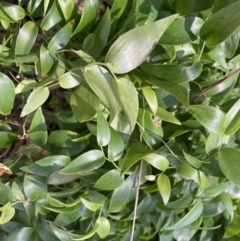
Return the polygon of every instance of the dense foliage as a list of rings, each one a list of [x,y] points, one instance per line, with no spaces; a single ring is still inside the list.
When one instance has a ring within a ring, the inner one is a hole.
[[[0,1],[0,139],[1,157],[0,170],[0,238],[5,241],[25,240],[30,241],[110,240],[115,241],[142,240],[181,241],[240,240],[240,206],[239,202],[240,192],[240,107],[239,92],[240,50],[239,46],[240,32],[240,1],[236,0],[133,0],[109,0],[104,2],[96,0],[75,1],[71,0],[22,0],[17,4]]]

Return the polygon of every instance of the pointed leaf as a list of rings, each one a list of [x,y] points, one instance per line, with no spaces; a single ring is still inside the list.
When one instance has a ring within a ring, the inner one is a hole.
[[[81,70],[79,69],[75,69],[71,71],[66,73],[59,78],[60,86],[65,89],[68,89],[73,88],[77,86],[83,82],[84,80],[84,78]]]
[[[157,183],[158,189],[165,205],[167,205],[168,202],[170,197],[171,191],[171,186],[169,178],[164,174],[163,173],[159,175],[157,179]]]
[[[240,162],[239,161],[240,155],[240,151],[236,149],[230,148],[226,148],[221,150],[218,152],[218,161],[221,169],[225,176],[232,182],[237,186],[240,188],[240,184],[239,167]]]
[[[169,166],[169,162],[165,157],[158,154],[153,153],[151,154],[150,154],[144,157],[143,159],[147,161],[149,164],[162,171],[165,171]]]
[[[37,145],[44,145],[47,141],[48,134],[47,131],[47,127],[45,121],[45,119],[43,115],[41,107],[39,107],[34,115],[29,131],[29,136],[31,140],[31,141]]]
[[[120,176],[120,174],[118,170],[113,169],[113,170],[110,171],[106,173],[97,180],[94,186],[96,188],[102,190],[113,190],[117,188],[123,183],[124,179],[124,177],[122,176]]]
[[[196,168],[200,168],[202,164],[202,162],[198,159],[190,155],[183,150],[183,152],[184,156],[189,163]]]
[[[118,108],[118,104],[112,89],[112,85],[113,79],[109,72],[104,68],[96,65],[93,65],[85,67],[84,72],[84,76],[86,80],[86,81],[90,87],[101,100],[105,106],[106,106],[109,111],[111,115],[111,120],[113,119],[116,114]]]
[[[32,112],[42,105],[47,99],[49,96],[50,92],[48,88],[44,87],[40,87],[36,89],[30,94],[30,95],[27,100],[27,102],[24,107],[21,113],[21,117],[25,116]]]
[[[152,51],[157,43],[164,32],[168,27],[174,20],[179,15],[173,15],[171,16],[152,23],[134,29],[120,36],[113,44],[110,48],[107,54],[105,59],[106,63],[110,63],[112,66],[115,73],[121,74],[126,73],[134,69],[140,65]]]
[[[121,78],[114,81],[114,85],[113,85],[119,101],[120,105],[123,109],[124,113],[128,119],[131,127],[132,132],[135,126],[138,114],[139,103],[138,100],[138,93],[135,87],[131,81],[125,78]]]
[[[172,114],[163,108],[162,107],[158,107],[157,109],[156,116],[162,120],[168,122],[173,123],[179,125],[181,125],[181,122]]]
[[[126,155],[123,161],[121,169],[121,175],[125,173],[127,170],[141,159],[142,159],[146,156],[154,152],[154,150],[146,149],[143,143],[139,142],[136,142],[131,145],[127,151]]]
[[[101,203],[97,203],[91,202],[83,198],[81,198],[81,200],[85,207],[94,212],[98,210],[103,204]]]
[[[201,124],[212,132],[219,134],[223,134],[225,130],[226,117],[222,111],[216,108],[211,106],[192,105],[188,107],[188,112],[190,112],[199,122]]]
[[[38,238],[37,234],[35,229],[31,227],[24,227],[19,229],[18,229],[13,232],[7,236],[7,238],[3,241],[9,241],[22,240],[24,236],[24,241],[30,241],[37,240]]]
[[[9,202],[2,207],[0,209],[1,214],[0,219],[0,225],[4,224],[10,221],[13,217],[15,213],[15,211],[14,206],[13,208],[10,202]]]
[[[97,231],[99,227],[98,223],[97,225],[95,225],[94,229],[90,231],[90,232],[86,234],[81,238],[75,238],[73,235],[72,240],[78,241],[87,239],[93,236]]]
[[[200,33],[200,37],[204,40],[205,40],[207,45],[210,46],[215,46],[221,43],[235,33],[240,27],[240,20],[238,17],[238,11],[240,7],[240,2],[238,1],[237,1],[233,3],[218,11],[209,17],[202,27]]]
[[[61,9],[64,16],[66,22],[68,22],[71,18],[71,14],[72,16],[75,6],[75,2],[71,0],[58,0],[58,3]]]
[[[172,225],[169,227],[165,228],[165,230],[172,230],[180,228],[185,227],[197,220],[200,216],[202,212],[203,208],[203,204],[200,198],[193,207],[183,218],[173,225]]]
[[[101,217],[97,219],[96,224],[98,224],[97,234],[98,234],[101,239],[103,239],[108,236],[108,235],[110,231],[110,225],[109,221],[105,218],[103,217]]]
[[[18,55],[27,55],[31,50],[34,44],[38,34],[38,27],[34,22],[30,21],[29,21],[25,23],[20,30],[17,36],[15,51],[15,54]]]
[[[157,111],[158,105],[157,98],[155,92],[150,88],[146,87],[142,89],[143,93],[144,96],[147,102],[150,107],[153,114],[155,115]]]
[[[103,155],[101,151],[97,150],[93,150],[86,152],[80,156],[75,159],[69,164],[64,168],[61,170],[60,174],[80,174],[86,172],[92,171],[99,168],[100,167],[104,164],[105,160]]]
[[[234,216],[233,220],[231,221],[227,227],[225,232],[224,234],[224,238],[229,238],[236,235],[240,233],[240,228],[239,224],[240,220],[240,216],[239,215],[235,215],[237,216]]]
[[[5,2],[1,2],[0,4],[0,8],[1,16],[0,18],[5,15],[6,15],[7,19],[2,18],[5,20],[5,21],[13,23],[12,22],[11,20],[18,21],[24,19],[25,15],[25,11],[22,7],[17,5],[18,4],[13,4]],[[10,22],[8,19],[10,16]]]
[[[54,61],[54,56],[52,56],[50,52],[44,45],[43,43],[40,48],[40,58],[41,72],[42,76],[45,76],[50,71],[54,64],[55,60]]]
[[[109,143],[110,139],[110,129],[108,123],[105,118],[101,111],[98,111],[97,116],[97,141],[99,146],[105,146]]]
[[[0,73],[0,114],[4,115],[8,115],[10,114],[14,104],[15,96],[15,88],[13,83],[12,82],[7,76],[2,73]]]

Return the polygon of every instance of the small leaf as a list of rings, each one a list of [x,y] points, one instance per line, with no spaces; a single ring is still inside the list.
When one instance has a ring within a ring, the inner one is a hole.
[[[110,128],[110,141],[108,145],[108,159],[112,161],[116,161],[120,159],[123,153],[124,149],[124,143],[121,137],[117,131],[116,131],[112,128]]]
[[[47,141],[48,134],[47,131],[47,127],[45,121],[45,119],[43,115],[41,107],[39,107],[34,115],[29,131],[29,136],[32,142],[37,145],[44,145]]]
[[[73,71],[67,72],[63,75],[59,77],[59,82],[61,87],[65,89],[68,89],[73,88],[77,86],[83,82],[84,80],[84,78],[81,70],[79,69],[74,69]]]
[[[50,92],[48,88],[44,87],[40,87],[36,89],[30,94],[30,95],[27,100],[27,102],[24,107],[21,113],[21,117],[25,116],[32,112],[42,105],[47,99],[49,96]]]
[[[159,175],[157,179],[157,183],[158,189],[165,205],[167,205],[168,202],[170,197],[171,191],[171,186],[169,178],[164,174],[163,173]]]
[[[103,204],[104,203],[97,203],[91,202],[83,198],[81,198],[81,200],[85,207],[86,207],[90,210],[94,212],[98,210]]]
[[[176,223],[175,224],[170,226],[164,229],[167,230],[172,230],[177,229],[188,226],[190,224],[197,220],[200,216],[203,210],[203,204],[201,200],[202,199],[199,199],[190,211],[181,219]]]
[[[135,126],[138,114],[139,103],[138,100],[138,93],[135,87],[131,81],[125,78],[122,78],[115,80],[113,85],[119,101],[120,105],[123,109],[124,113],[128,119],[130,124],[131,130],[132,131],[133,131]]]
[[[158,105],[158,103],[157,98],[155,92],[150,88],[146,87],[142,89],[143,93],[144,96],[151,109],[152,113],[155,115],[157,111]]]
[[[162,107],[158,107],[157,109],[156,116],[162,120],[168,122],[173,123],[179,125],[181,125],[181,122],[172,114],[163,108]]]
[[[140,65],[152,51],[157,43],[164,32],[168,27],[174,20],[179,15],[174,15],[149,24],[133,29],[122,35],[116,40],[110,48],[105,58],[105,62],[111,64],[115,73],[120,74],[126,73],[134,69]]]
[[[183,150],[183,152],[184,156],[189,163],[193,166],[198,169],[199,168],[201,167],[202,163],[200,160],[188,154]]]
[[[86,234],[81,238],[74,238],[74,237],[73,235],[72,240],[78,241],[87,239],[93,236],[97,231],[99,227],[98,225],[95,225],[94,229],[90,231],[90,232]]]
[[[22,7],[17,5],[18,4],[13,4],[5,2],[1,2],[0,5],[1,18],[6,15],[7,19],[2,19],[8,22],[12,23],[14,21],[10,21],[12,20],[16,21],[16,22],[20,20],[24,19],[25,15],[25,11]],[[7,18],[11,17],[10,18],[10,19]]]
[[[54,61],[54,56],[52,56],[50,52],[44,45],[43,43],[40,48],[40,58],[41,72],[42,76],[45,76],[50,71],[54,64],[55,60]]]
[[[25,23],[20,30],[17,36],[15,51],[15,54],[18,55],[28,55],[31,50],[34,44],[38,34],[38,27],[34,22],[30,21],[29,21]]]
[[[223,8],[212,15],[211,15],[203,25],[200,32],[200,37],[204,40],[206,41],[207,46],[215,46],[221,43],[235,33],[240,27],[240,20],[238,17],[238,10],[240,7],[240,1],[233,2],[235,3],[230,4],[224,8]]]
[[[98,224],[97,234],[98,234],[101,239],[103,239],[108,236],[108,235],[110,231],[110,225],[109,221],[105,218],[103,217],[99,217],[96,222],[96,224]]]
[[[218,153],[218,161],[221,169],[225,176],[233,183],[240,188],[240,179],[239,170],[240,164],[239,160],[240,156],[240,151],[236,149],[232,148],[227,148],[220,150]]]
[[[10,114],[14,104],[15,96],[15,88],[13,83],[12,82],[7,76],[2,73],[0,73],[0,114],[4,115],[8,115]]]
[[[75,159],[69,164],[64,168],[61,170],[60,174],[80,174],[86,172],[92,171],[99,168],[100,167],[104,164],[105,160],[103,155],[101,151],[97,150],[93,150],[86,152],[80,156]]]
[[[98,111],[97,116],[97,141],[99,146],[105,146],[109,143],[110,139],[110,129],[108,123],[105,118],[101,111]]]
[[[7,223],[12,219],[15,213],[15,211],[14,206],[13,208],[10,202],[8,202],[8,203],[4,205],[4,206],[0,208],[0,212],[2,212],[0,218],[0,225]]]
[[[153,150],[147,149],[145,148],[144,144],[140,142],[136,142],[131,145],[127,151],[126,155],[123,161],[121,169],[121,175],[125,173],[127,170],[141,159],[144,159],[144,157],[154,152]]]
[[[169,163],[168,161],[165,157],[158,154],[153,153],[151,154],[150,154],[144,157],[143,159],[147,161],[149,164],[162,171],[164,171],[169,167]]]
[[[106,173],[97,180],[94,186],[96,188],[102,190],[113,190],[117,188],[123,183],[124,179],[124,177],[122,176],[120,176],[120,174],[118,170],[113,169],[113,170],[110,171]]]
[[[111,13],[112,18],[119,19],[123,13],[127,4],[128,1],[126,0],[115,0],[113,3],[113,4],[110,11]]]
[[[70,20],[74,10],[75,6],[75,2],[71,0],[58,0],[58,3],[61,9],[64,16],[66,22],[68,22]]]
[[[240,220],[240,216],[239,215],[235,215],[233,219],[229,224],[226,229],[226,230],[224,234],[224,238],[229,238],[236,235],[240,233],[240,228],[239,224]]]
[[[211,106],[192,105],[188,107],[188,112],[190,112],[199,122],[201,124],[206,128],[210,130],[211,132],[219,134],[223,134],[225,130],[226,117],[222,111],[216,108]]]

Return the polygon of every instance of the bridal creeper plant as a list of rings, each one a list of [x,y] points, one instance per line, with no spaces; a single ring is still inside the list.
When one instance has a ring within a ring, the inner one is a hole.
[[[2,163],[0,167],[0,234],[1,240],[8,241],[24,240],[33,241],[109,240],[116,241],[148,240],[175,241],[204,241],[208,240],[235,241],[240,240],[240,190],[240,107],[239,90],[240,50],[239,46],[240,30],[240,0],[175,0],[171,1],[165,0],[110,0],[105,3],[103,12],[98,12],[103,3],[96,0],[75,1],[71,0],[22,0],[15,4],[0,2],[1,43],[0,48],[0,143]]]

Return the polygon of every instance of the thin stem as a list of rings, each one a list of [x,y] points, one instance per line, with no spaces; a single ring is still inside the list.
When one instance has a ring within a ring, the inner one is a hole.
[[[204,42],[200,53],[198,59],[199,62],[200,60],[205,46],[205,42]]]
[[[138,175],[138,178],[136,192],[135,202],[134,209],[134,213],[132,227],[131,236],[130,241],[133,241],[134,236],[134,232],[136,220],[137,212],[138,201],[139,197],[140,185],[141,180],[142,170],[143,161],[141,159],[140,163]]]

